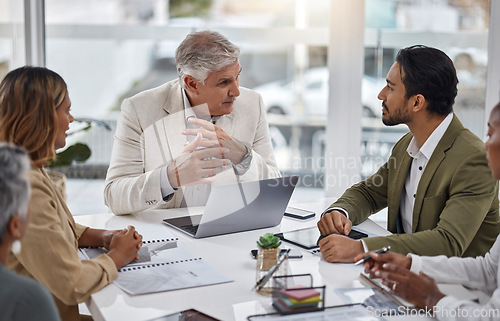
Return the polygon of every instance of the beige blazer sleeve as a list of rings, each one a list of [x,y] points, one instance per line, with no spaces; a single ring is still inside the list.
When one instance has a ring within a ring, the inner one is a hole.
[[[91,260],[80,260],[78,254],[78,237],[86,228],[81,225],[76,225],[64,202],[55,189],[47,175],[42,169],[35,169],[30,171],[29,176],[31,182],[32,194],[29,206],[31,216],[28,228],[22,240],[22,251],[17,255],[10,254],[9,265],[18,273],[32,277],[47,287],[54,297],[60,310],[70,311],[63,306],[74,306],[88,299],[92,293],[96,292],[117,278],[118,274],[115,264],[109,256],[105,254]],[[73,319],[74,316],[62,316],[62,320]]]
[[[136,108],[131,100],[127,99],[122,102],[120,115],[114,137],[114,141],[112,155],[106,179],[106,183],[104,195],[106,205],[116,214],[127,214],[142,211],[162,201],[162,196],[160,186],[160,172],[164,166],[158,167],[153,170],[145,171],[145,157],[143,129],[140,123]]]

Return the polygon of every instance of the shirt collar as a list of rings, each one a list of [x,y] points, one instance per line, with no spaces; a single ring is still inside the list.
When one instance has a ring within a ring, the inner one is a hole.
[[[421,153],[429,160],[438,144],[441,139],[451,123],[453,117],[453,113],[449,113],[446,117],[431,134],[420,149],[419,149],[414,136],[411,140],[409,146],[408,144],[407,153],[413,158],[417,158],[418,153]]]
[[[185,89],[181,89],[183,98],[183,102],[185,113],[185,119],[187,124],[188,119],[192,117],[195,117],[196,119],[196,115],[190,103],[188,98],[187,97],[187,93],[186,95]]]

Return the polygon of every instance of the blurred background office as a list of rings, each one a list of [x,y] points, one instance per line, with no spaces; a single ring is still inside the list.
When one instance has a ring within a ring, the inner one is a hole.
[[[482,138],[489,109],[500,97],[500,62],[488,57],[500,57],[500,38],[500,5],[498,1],[478,0],[174,0],[0,0],[0,79],[10,70],[25,64],[44,65],[62,75],[67,81],[72,100],[72,114],[83,121],[73,123],[71,128],[75,133],[68,138],[68,146],[79,141],[87,145],[93,153],[88,160],[58,169],[67,175],[66,187],[70,209],[76,215],[108,211],[103,202],[104,177],[109,163],[115,126],[122,100],[140,91],[157,86],[176,77],[174,54],[179,43],[191,30],[210,29],[219,31],[242,48],[240,85],[254,89],[261,93],[268,109],[268,117],[276,157],[283,174],[299,174],[300,186],[294,194],[294,199],[308,199],[327,196],[338,196],[345,188],[376,171],[387,159],[394,143],[408,130],[406,126],[385,127],[381,121],[381,105],[376,96],[385,84],[385,77],[399,49],[414,44],[433,46],[445,51],[455,63],[460,83],[455,109],[465,126]],[[384,225],[385,217],[383,212],[375,218]]]

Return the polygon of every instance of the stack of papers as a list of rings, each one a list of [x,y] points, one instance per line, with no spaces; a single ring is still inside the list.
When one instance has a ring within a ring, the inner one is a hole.
[[[279,291],[277,296],[274,301],[275,307],[281,312],[301,312],[305,310],[317,309],[320,302],[322,302],[321,293],[313,288],[309,288],[299,285],[288,289],[283,289]]]
[[[139,260],[134,261],[118,270],[119,276],[113,283],[124,291],[132,295],[145,294],[166,291],[231,282],[232,280],[221,274],[206,263],[200,258],[195,256],[187,250],[181,242],[176,238],[163,239],[144,241],[139,253]],[[80,259],[91,259],[108,252],[105,248],[80,248]]]

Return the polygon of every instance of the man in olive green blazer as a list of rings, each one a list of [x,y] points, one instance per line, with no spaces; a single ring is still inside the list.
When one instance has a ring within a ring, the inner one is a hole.
[[[411,132],[397,142],[388,161],[372,176],[348,189],[341,197],[326,210],[318,224],[321,234],[329,236],[320,241],[319,246],[324,258],[330,262],[352,262],[355,256],[367,250],[374,250],[390,244],[392,250],[403,254],[414,253],[421,255],[473,256],[484,255],[491,247],[500,231],[498,184],[492,177],[486,161],[486,153],[481,140],[462,125],[452,109],[458,81],[451,60],[439,50],[422,46],[415,46],[401,50],[387,77],[387,84],[378,96],[383,102],[383,121],[385,125],[407,124]],[[352,224],[358,224],[388,206],[388,230],[396,234],[385,237],[374,237],[356,241],[341,235],[350,232]]]

